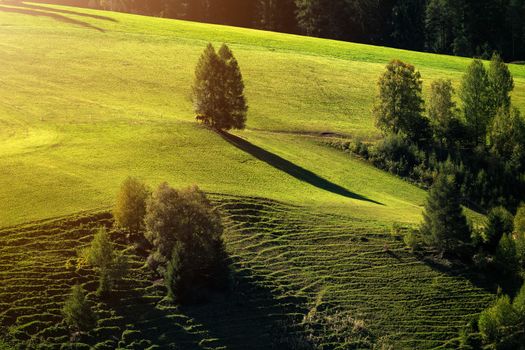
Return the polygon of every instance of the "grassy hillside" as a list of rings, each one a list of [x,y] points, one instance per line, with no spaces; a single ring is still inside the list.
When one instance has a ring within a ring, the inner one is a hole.
[[[425,192],[318,141],[332,132],[373,140],[378,137],[370,115],[377,78],[390,58],[399,58],[415,64],[421,71],[427,88],[432,78],[449,77],[457,83],[470,60],[273,33],[89,10],[0,0],[0,228],[0,325],[0,330],[17,339],[58,344],[68,338],[61,326],[53,327],[60,318],[60,307],[72,283],[80,282],[93,291],[94,277],[91,271],[77,272],[65,265],[89,241],[96,226],[112,224],[107,210],[122,179],[131,174],[153,185],[165,180],[178,187],[196,183],[211,194],[226,216],[226,243],[238,277],[232,294],[204,306],[174,309],[159,302],[165,290],[155,283],[133,250],[127,251],[135,263],[127,282],[120,286],[121,304],[98,303],[99,325],[87,343],[107,341],[108,348],[114,348],[115,338],[130,346],[135,338],[163,348],[174,342],[185,348],[267,348],[276,341],[275,334],[301,337],[309,328],[329,348],[364,347],[365,342],[385,342],[397,348],[442,348],[471,315],[478,313],[492,298],[488,288],[469,272],[416,259],[389,232],[393,222],[418,223]],[[243,71],[250,108],[247,130],[230,135],[219,135],[195,123],[190,99],[193,70],[200,54],[208,41],[231,44]],[[511,66],[516,82],[514,101],[525,109],[525,66]],[[307,315],[314,321],[293,326]]]
[[[120,348],[143,349],[154,344],[166,350],[170,344],[176,344],[176,349],[288,349],[287,344],[310,334],[328,349],[367,349],[374,343],[392,346],[396,349],[429,349],[446,348],[447,341],[456,337],[458,329],[492,300],[493,296],[473,273],[464,270],[419,260],[403,248],[403,243],[388,233],[388,228],[370,220],[358,220],[344,216],[259,198],[212,196],[226,218],[226,241],[235,271],[231,294],[214,297],[210,303],[176,308],[161,302],[166,292],[161,284],[151,282],[154,278],[132,248],[126,252],[133,262],[130,274],[118,287],[113,302],[102,302],[92,294],[97,287],[96,277],[91,270],[77,270],[65,263],[76,256],[76,250],[86,245],[98,225],[112,225],[107,213],[81,214],[72,217],[0,231],[0,325],[0,329],[19,341],[27,341],[54,349],[68,339],[68,333],[61,321],[60,309],[72,283],[82,283],[91,293],[99,319],[97,328],[81,341],[101,349],[114,349],[118,343]]]
[[[250,130],[238,135],[261,148],[272,152],[352,192],[383,204],[372,207],[383,215],[407,221],[418,221],[417,205],[424,199],[421,192],[357,162],[320,148],[304,132],[334,132],[372,138],[377,135],[370,113],[377,78],[388,60],[395,57],[414,63],[421,69],[426,85],[436,77],[451,77],[456,84],[469,60],[303,37],[162,19],[22,3],[17,5],[7,1],[0,3],[0,75],[3,79],[0,94],[0,167],[5,170],[0,174],[0,182],[7,185],[0,192],[0,226],[106,206],[110,203],[117,184],[130,173],[154,184],[165,179],[178,186],[196,182],[209,191],[329,205],[333,203],[351,206],[355,212],[368,211],[371,202],[353,200],[331,193],[289,176],[194,124],[190,96],[194,65],[207,41],[230,43],[239,59],[245,77],[250,108],[248,126]],[[525,107],[525,67],[512,66],[516,81],[515,102]],[[367,185],[370,178],[375,186]]]

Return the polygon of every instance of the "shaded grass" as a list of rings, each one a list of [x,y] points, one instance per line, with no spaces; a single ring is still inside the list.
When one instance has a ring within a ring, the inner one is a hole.
[[[143,265],[144,260],[130,250],[126,251],[132,262],[130,273],[118,288],[112,302],[102,302],[90,294],[99,318],[97,329],[81,341],[92,345],[109,341],[114,346],[123,339],[122,347],[128,346],[137,339],[166,348],[172,343],[185,349],[266,349],[278,346],[277,337],[285,326],[291,337],[300,337],[304,330],[302,322],[306,315],[312,320],[316,338],[327,349],[359,347],[363,340],[355,337],[352,329],[343,329],[336,339],[346,339],[344,344],[333,343],[335,326],[328,323],[338,315],[358,320],[367,331],[371,342],[381,340],[399,349],[432,349],[444,346],[471,317],[477,314],[494,299],[477,280],[477,285],[468,280],[475,275],[461,267],[442,272],[433,269],[410,254],[382,223],[369,220],[358,220],[350,216],[313,210],[302,206],[286,204],[259,198],[212,195],[212,199],[224,215],[226,247],[232,261],[233,277],[231,293],[213,296],[207,304],[178,307],[170,306],[161,300],[166,290]],[[76,256],[76,251],[89,242],[98,225],[111,225],[110,217],[102,212],[19,227],[0,231],[0,306],[0,331],[10,334],[15,340],[58,347],[67,333],[60,323],[60,308],[72,284],[80,282],[92,293],[96,288],[96,276],[89,270],[76,271],[64,266],[67,260]],[[112,232],[113,237],[118,239],[120,233]]]

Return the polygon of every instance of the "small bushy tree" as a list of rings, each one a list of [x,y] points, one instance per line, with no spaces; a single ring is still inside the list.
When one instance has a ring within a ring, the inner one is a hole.
[[[519,317],[516,311],[513,307],[510,298],[507,296],[501,296],[493,306],[483,311],[480,316],[478,326],[482,337],[485,344],[498,344],[498,349],[502,348],[512,349],[512,347],[507,347],[511,344],[502,344],[502,342],[510,343],[509,338],[515,331],[515,327],[517,326]]]
[[[511,213],[503,207],[497,207],[492,209],[489,213],[487,217],[487,222],[484,229],[483,233],[483,237],[484,243],[488,251],[494,253],[503,235],[510,235],[513,231],[513,217]]]
[[[244,95],[244,85],[242,75],[238,63],[233,54],[227,45],[223,45],[217,54],[212,44],[208,44],[201,57],[197,65],[195,73],[195,79],[193,87],[194,107],[197,114],[197,119],[217,130],[244,129],[248,107],[247,108],[246,99]]]
[[[505,111],[509,111],[511,104],[511,93],[514,88],[514,83],[512,75],[508,67],[504,62],[498,53],[494,53],[493,57],[492,57],[488,72],[488,78],[490,90],[490,97],[492,112],[494,115],[500,108]]]
[[[145,184],[134,178],[128,177],[122,184],[118,193],[113,211],[113,215],[117,225],[133,233],[139,232],[142,228],[145,213],[146,201],[149,194],[149,189]]]
[[[437,248],[443,252],[458,252],[459,248],[470,240],[470,229],[462,209],[459,192],[453,175],[442,173],[437,178],[430,191],[423,216],[424,220],[420,228],[420,231],[424,239],[431,245]]]
[[[522,203],[517,210],[516,214],[514,218],[514,229],[517,234],[525,235],[525,204],[523,203]]]
[[[504,234],[501,238],[497,247],[495,256],[496,258],[496,262],[499,264],[501,272],[502,272],[509,277],[513,277],[515,273],[519,270],[518,262],[518,258],[515,240],[508,234]]]
[[[435,139],[442,146],[450,148],[463,137],[463,125],[458,117],[458,109],[455,102],[453,101],[454,89],[450,80],[439,79],[431,83],[431,92],[428,103],[428,113],[430,121],[433,127]]]
[[[96,316],[92,310],[89,302],[86,297],[86,293],[80,285],[76,285],[72,287],[70,296],[66,300],[63,307],[62,312],[65,321],[68,326],[79,331],[88,331],[94,328],[96,324]]]
[[[467,71],[463,77],[459,94],[462,102],[465,118],[472,142],[476,145],[485,144],[485,140],[487,129],[491,119],[491,101],[488,74],[481,60],[473,60]]]
[[[211,204],[204,193],[196,187],[192,187],[182,190],[173,189],[167,183],[163,183],[153,194],[147,205],[146,224],[147,229],[146,236],[153,246],[153,251],[148,260],[151,267],[164,274],[170,298],[174,300],[185,301],[199,295],[202,290],[209,288],[219,287],[225,283],[226,269],[226,261],[222,237],[223,227],[219,213]]]
[[[374,108],[374,113],[377,127],[386,134],[390,133],[401,134],[408,139],[415,142],[419,142],[428,139],[429,129],[428,121],[423,115],[422,83],[420,73],[411,65],[398,60],[393,60],[386,67],[386,71],[380,78],[378,83],[379,91],[377,102]]]
[[[507,161],[515,159],[518,168],[523,168],[522,164],[525,157],[525,121],[520,112],[517,108],[505,109],[507,108],[500,108],[492,122],[488,136],[491,149],[494,154],[506,160]]]
[[[101,227],[95,235],[91,244],[83,253],[87,263],[95,268],[99,276],[99,287],[96,294],[104,295],[110,292],[114,283],[118,281],[125,274],[127,267],[127,262],[125,257],[122,253],[115,250],[108,233],[104,227]]]

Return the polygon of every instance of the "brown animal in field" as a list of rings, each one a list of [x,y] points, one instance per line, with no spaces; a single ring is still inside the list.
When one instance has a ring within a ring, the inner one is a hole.
[[[207,124],[208,122],[208,118],[206,116],[202,115],[198,115],[194,118],[199,122],[203,122],[201,123]]]

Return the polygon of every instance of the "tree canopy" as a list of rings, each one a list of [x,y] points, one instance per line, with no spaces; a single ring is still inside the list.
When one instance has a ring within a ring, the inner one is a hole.
[[[208,44],[198,62],[195,73],[195,78],[193,89],[194,107],[197,114],[197,119],[217,130],[244,129],[245,125],[248,108],[244,94],[244,85],[242,75],[238,63],[229,47],[224,43],[217,54],[212,44]]]

